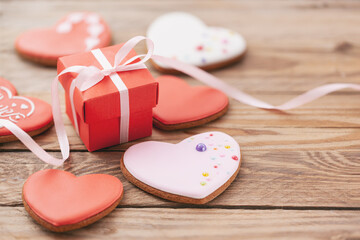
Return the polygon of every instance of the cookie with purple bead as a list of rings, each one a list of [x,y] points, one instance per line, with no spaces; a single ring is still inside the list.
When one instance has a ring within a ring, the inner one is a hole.
[[[246,49],[246,41],[240,34],[232,30],[220,27],[210,27],[197,17],[185,12],[172,12],[160,16],[152,22],[147,31],[147,36],[155,43],[155,48],[154,54],[176,59],[186,63],[191,64],[206,70],[211,70],[229,65],[240,60],[245,55]],[[168,73],[177,72],[162,63],[154,60],[153,65],[160,71]]]
[[[132,146],[124,154],[120,164],[122,172],[129,181],[145,191],[162,198],[172,201],[193,204],[203,204],[212,200],[223,192],[235,179],[240,169],[241,157],[239,144],[230,136],[221,132],[207,132],[189,137],[176,144],[152,141],[143,142]]]

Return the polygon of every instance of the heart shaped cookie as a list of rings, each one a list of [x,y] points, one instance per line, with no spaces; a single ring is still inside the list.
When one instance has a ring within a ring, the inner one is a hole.
[[[94,174],[77,177],[70,173],[65,171],[54,169],[49,169],[36,172],[28,178],[23,187],[23,201],[25,208],[31,216],[40,224],[51,231],[62,232],[77,229],[88,225],[100,219],[111,212],[119,203],[123,195],[123,186],[119,179],[113,176],[102,174]]]
[[[230,64],[242,58],[246,50],[246,43],[244,39],[240,34],[228,29],[217,27],[209,27],[198,18],[190,14],[183,12],[172,12],[159,17],[148,27],[147,36],[155,43],[155,54],[179,60],[202,68],[206,70],[210,70]],[[153,61],[155,67],[162,72],[174,72],[172,69],[157,61]]]
[[[60,57],[77,53],[84,52],[97,48],[108,46],[111,41],[111,36],[109,28],[103,19],[97,13],[83,12],[77,12],[67,15],[62,19],[53,27],[45,29],[36,29],[27,31],[18,37],[16,41],[15,46],[20,55],[27,59],[46,65],[52,66],[56,66],[57,60]]]
[[[14,86],[8,81],[0,77],[0,119],[8,120],[16,124],[31,136],[37,135],[48,129],[52,124],[52,113],[51,106],[47,103],[39,99],[30,97],[16,96],[16,90]],[[0,143],[5,142],[13,141],[17,139],[8,129],[0,125]]]
[[[121,161],[121,169],[126,178],[135,185],[147,192],[172,201],[195,204],[202,204],[210,201],[223,192],[231,183],[235,178],[240,168],[240,162],[241,158],[239,145],[233,138],[226,134],[221,132],[207,132],[190,137],[177,144],[150,141],[137,144],[129,148],[125,153]]]
[[[193,87],[189,85],[182,79],[172,76],[162,76],[156,79],[159,83],[159,97],[158,104],[153,111],[154,125],[159,128],[165,130],[172,130],[188,128],[204,124],[220,117],[225,114],[228,108],[228,97],[220,91],[206,86],[197,86]]]

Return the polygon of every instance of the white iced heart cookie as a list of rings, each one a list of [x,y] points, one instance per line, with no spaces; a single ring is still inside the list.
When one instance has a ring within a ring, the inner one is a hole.
[[[243,37],[239,34],[229,29],[218,27],[209,27],[198,18],[190,14],[183,12],[172,12],[159,17],[148,27],[147,36],[155,43],[155,54],[175,59],[209,70],[224,66],[240,59],[244,54],[246,50],[246,43]],[[160,70],[166,72],[172,71],[167,66],[154,60],[154,65]]]
[[[241,157],[239,145],[233,138],[226,134],[221,132],[207,132],[190,137],[177,144],[150,141],[137,144],[129,148],[125,153],[121,161],[121,169],[127,179],[140,188],[150,193],[169,200],[179,202],[197,204],[202,204],[210,201],[223,192],[231,183],[235,178],[240,168]]]

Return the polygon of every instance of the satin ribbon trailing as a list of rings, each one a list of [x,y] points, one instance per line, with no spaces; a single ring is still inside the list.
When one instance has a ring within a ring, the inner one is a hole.
[[[68,159],[70,150],[69,143],[65,129],[63,121],[61,117],[61,113],[59,97],[58,90],[58,78],[56,77],[52,83],[52,109],[54,121],[54,124],[57,136],[61,151],[62,156],[61,160],[50,155],[42,148],[24,131],[14,123],[9,120],[0,119],[0,127],[5,127],[11,132],[30,150],[37,156],[46,163],[56,166],[62,165],[65,160]]]
[[[198,68],[176,60],[156,55],[153,55],[154,44],[150,39],[141,36],[137,36],[126,42],[118,51],[115,56],[114,66],[101,70],[93,66],[73,66],[68,68],[63,71],[53,80],[52,87],[52,107],[54,123],[62,155],[61,160],[53,157],[47,153],[25,132],[16,125],[8,120],[0,119],[0,127],[4,126],[18,138],[37,156],[46,163],[59,166],[69,157],[69,144],[64,125],[61,116],[58,88],[58,78],[62,75],[69,72],[78,73],[77,77],[72,81],[70,88],[70,96],[71,100],[76,86],[81,91],[85,91],[100,82],[106,76],[123,71],[130,71],[144,68],[144,63],[151,58],[188,75],[208,85],[221,91],[240,102],[255,107],[265,109],[279,110],[281,111],[293,109],[317,99],[328,94],[343,89],[350,88],[360,92],[360,84],[342,83],[327,84],[317,87],[302,94],[279,106],[274,106],[253,97],[227,84],[218,78]],[[122,62],[131,50],[142,40],[146,40],[148,51],[145,55],[139,55],[132,58],[123,63]],[[73,102],[71,101],[73,116],[76,116]],[[75,129],[78,129],[77,122],[74,117]],[[137,58],[142,58],[140,62],[133,63]]]

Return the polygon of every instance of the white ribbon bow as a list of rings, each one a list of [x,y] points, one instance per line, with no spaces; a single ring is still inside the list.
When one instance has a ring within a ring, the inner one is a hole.
[[[77,72],[78,76],[73,80],[70,86],[70,100],[72,111],[73,118],[74,122],[74,127],[79,135],[79,129],[74,105],[73,98],[75,87],[79,89],[81,92],[85,91],[98,83],[103,80],[106,76],[110,76],[119,72],[129,71],[143,69],[147,67],[143,64],[147,61],[153,56],[154,46],[153,42],[145,37],[141,36],[138,36],[131,39],[122,46],[118,51],[115,56],[114,65],[108,68],[100,69],[94,66],[73,66],[66,69],[59,74],[58,77],[68,72]],[[131,50],[142,40],[146,40],[148,52],[145,54],[135,56],[126,61],[127,62],[122,63]],[[125,127],[120,130],[120,143],[127,141],[128,129],[128,120],[126,121],[123,120],[125,118],[129,119],[129,113],[123,113],[125,114],[120,114],[120,118],[123,118],[122,125],[120,125]],[[134,62],[136,60],[140,58],[140,61]],[[114,82],[116,86],[116,81],[114,81]],[[107,61],[106,59],[103,60]]]

